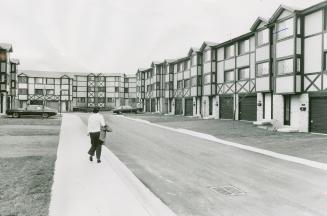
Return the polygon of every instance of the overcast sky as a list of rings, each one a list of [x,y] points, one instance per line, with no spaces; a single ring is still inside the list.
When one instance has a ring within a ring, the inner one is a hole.
[[[12,56],[21,60],[20,69],[29,69],[42,70],[121,73],[134,74],[139,67],[147,67],[154,61],[185,56],[191,46],[200,47],[203,41],[222,42],[231,38],[248,32],[250,27],[258,16],[269,18],[280,4],[305,8],[323,0],[0,0],[1,10],[0,16],[1,24],[0,42],[12,43],[14,52]]]

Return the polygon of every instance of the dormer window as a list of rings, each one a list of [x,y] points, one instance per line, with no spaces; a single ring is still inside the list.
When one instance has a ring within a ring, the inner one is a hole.
[[[259,46],[269,43],[269,30],[267,29],[266,29],[259,31],[257,34],[257,46]]]
[[[293,35],[294,33],[294,27],[293,18],[289,19],[288,19],[277,24],[277,39],[279,40]]]

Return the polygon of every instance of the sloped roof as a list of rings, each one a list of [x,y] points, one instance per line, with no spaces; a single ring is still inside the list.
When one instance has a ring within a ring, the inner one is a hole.
[[[142,72],[147,71],[153,69],[151,68],[139,68],[138,71]]]
[[[219,43],[212,42],[206,41],[204,41],[201,46],[200,50],[198,51],[203,51],[206,46],[208,46],[212,47],[218,45]]]
[[[281,14],[284,10],[288,11],[292,13],[293,13],[300,10],[299,8],[291,7],[284,5],[280,5],[274,13],[269,20],[270,23],[276,21],[276,20]]]
[[[165,62],[168,63],[172,63],[176,61],[178,59],[165,59],[164,63]]]
[[[258,17],[252,25],[250,29],[251,31],[255,31],[261,23],[268,24],[268,20],[264,18],[260,17]]]
[[[59,78],[63,76],[67,76],[71,78],[72,78],[75,76],[85,76],[92,75],[96,76],[100,75],[105,76],[123,76],[123,74],[117,73],[99,73],[81,72],[66,72],[48,71],[30,70],[19,70],[17,74],[19,75],[21,74],[25,74],[26,76],[35,77],[44,77],[55,78]]]
[[[188,52],[189,57],[191,55],[193,51],[195,52],[199,52],[200,50],[200,48],[195,47],[191,47]]]
[[[13,51],[12,46],[11,44],[7,43],[0,43],[0,49],[5,50],[8,52],[12,52]]]

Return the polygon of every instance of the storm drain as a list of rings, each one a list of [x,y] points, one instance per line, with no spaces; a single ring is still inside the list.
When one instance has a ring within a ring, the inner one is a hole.
[[[225,186],[215,187],[216,186],[208,187],[215,192],[228,196],[241,196],[246,194],[245,192],[238,188],[232,185],[226,185],[228,186]]]

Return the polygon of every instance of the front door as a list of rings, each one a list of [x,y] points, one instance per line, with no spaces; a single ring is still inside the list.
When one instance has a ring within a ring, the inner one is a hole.
[[[291,96],[287,95],[285,96],[284,97],[284,125],[290,125],[291,119]]]

